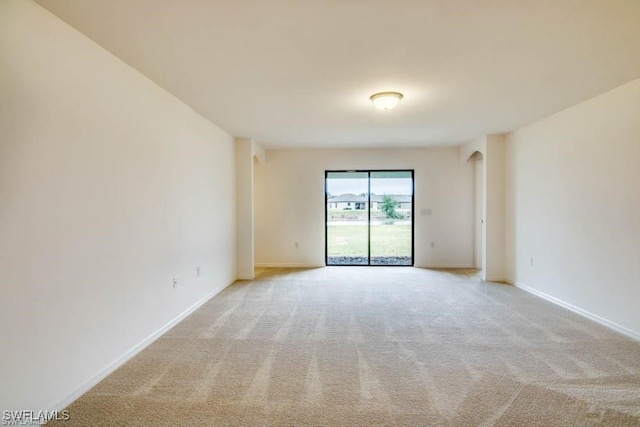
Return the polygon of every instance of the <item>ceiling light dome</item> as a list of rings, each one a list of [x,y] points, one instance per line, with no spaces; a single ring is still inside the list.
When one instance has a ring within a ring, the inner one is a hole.
[[[395,108],[403,97],[402,93],[396,92],[382,92],[372,95],[370,98],[375,107],[381,110],[389,110]]]

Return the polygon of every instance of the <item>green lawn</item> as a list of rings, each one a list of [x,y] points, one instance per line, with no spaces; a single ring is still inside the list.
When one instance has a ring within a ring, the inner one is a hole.
[[[411,225],[371,225],[371,256],[411,256]],[[367,256],[367,243],[368,231],[366,225],[349,225],[333,226],[329,225],[327,228],[328,248],[328,256]]]
[[[328,209],[327,213],[329,221],[363,221],[368,219],[368,210],[354,210],[332,209]],[[385,213],[381,210],[373,209],[371,212],[371,220],[384,220],[387,218]],[[405,218],[410,218],[411,214],[411,209],[396,209],[396,212],[400,213]]]

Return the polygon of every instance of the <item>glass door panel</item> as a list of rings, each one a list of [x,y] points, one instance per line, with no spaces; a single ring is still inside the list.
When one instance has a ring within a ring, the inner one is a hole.
[[[326,252],[326,265],[369,265],[369,216],[368,201],[369,183],[368,172],[326,172],[326,241],[327,245]]]
[[[372,171],[370,177],[371,206],[370,239],[370,265],[413,265],[412,223],[413,219],[413,171]]]

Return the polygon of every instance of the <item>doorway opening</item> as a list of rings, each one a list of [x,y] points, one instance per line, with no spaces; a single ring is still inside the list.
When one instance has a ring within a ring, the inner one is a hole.
[[[474,162],[474,210],[474,267],[479,270],[484,270],[485,260],[484,248],[485,234],[484,220],[485,214],[484,175],[484,160],[483,156],[480,152],[476,152],[471,156],[470,160]]]
[[[414,262],[414,170],[359,170],[355,171],[325,171],[325,260],[327,266],[350,265],[412,266]]]

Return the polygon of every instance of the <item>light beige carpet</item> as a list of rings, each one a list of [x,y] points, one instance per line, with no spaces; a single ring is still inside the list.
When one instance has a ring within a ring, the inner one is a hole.
[[[252,425],[372,426],[377,425],[420,426],[640,426],[640,344],[509,285],[483,283],[470,272],[449,272],[400,267],[333,267],[307,270],[261,270],[256,280],[234,283],[70,406],[71,421],[59,425],[221,426]]]

